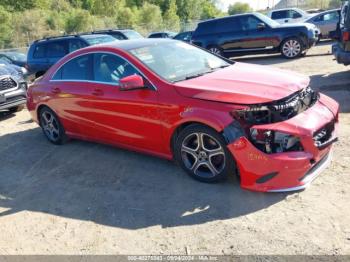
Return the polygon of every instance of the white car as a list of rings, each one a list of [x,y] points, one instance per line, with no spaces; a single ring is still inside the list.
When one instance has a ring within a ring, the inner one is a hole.
[[[267,16],[279,23],[281,24],[288,23],[296,23],[301,22],[315,15],[316,14],[310,14],[298,8],[288,8],[284,9],[280,9],[270,10],[267,14]]]

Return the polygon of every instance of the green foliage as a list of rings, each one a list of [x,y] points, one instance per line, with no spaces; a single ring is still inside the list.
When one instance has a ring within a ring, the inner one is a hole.
[[[330,0],[328,7],[330,9],[335,9],[340,7],[342,2],[342,0]]]
[[[53,35],[83,32],[106,28],[133,28],[146,36],[153,31],[167,30],[176,31],[183,29],[189,30],[194,29],[197,20],[211,18],[224,15],[221,11],[217,9],[215,2],[218,0],[0,0],[0,48],[15,47],[20,47],[28,45],[34,40]]]
[[[230,5],[228,11],[229,15],[233,15],[245,13],[253,11],[249,4],[245,3],[237,2],[236,4]]]

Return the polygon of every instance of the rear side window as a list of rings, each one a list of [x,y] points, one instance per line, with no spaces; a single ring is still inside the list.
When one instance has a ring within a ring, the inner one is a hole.
[[[119,40],[123,40],[128,39],[121,34],[119,33],[113,33],[111,34],[110,35]]]
[[[201,35],[215,33],[217,28],[217,21],[215,20],[213,21],[207,22],[198,24],[197,31],[196,29],[196,34]]]
[[[271,18],[274,20],[283,19],[288,18],[288,12],[287,10],[283,10],[281,11],[277,11],[273,12]]]
[[[68,46],[68,52],[70,53],[77,50],[87,46],[84,42],[78,39],[71,39],[70,41],[69,39]]]
[[[52,79],[55,80],[67,80],[65,81],[74,80],[92,80],[92,63],[93,55],[89,54],[87,55],[80,56],[71,60],[62,66],[56,73]]]
[[[45,57],[46,49],[46,45],[42,44],[38,45],[36,45],[34,49],[33,56],[33,58],[43,58]]]
[[[240,21],[240,17],[228,17],[230,18],[221,19],[216,22],[216,30],[218,33],[233,32],[242,31],[242,27]]]
[[[68,52],[67,53],[66,43],[68,42],[64,41],[55,41],[57,42],[52,42],[47,44],[47,57],[52,58],[59,58],[65,56]]]

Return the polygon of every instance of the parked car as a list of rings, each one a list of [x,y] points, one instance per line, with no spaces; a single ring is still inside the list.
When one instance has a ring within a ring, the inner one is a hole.
[[[175,37],[177,33],[168,31],[164,31],[166,32],[154,32],[149,35],[148,38],[171,38]]]
[[[251,54],[272,53],[276,53],[280,52],[285,58],[295,58],[302,55],[318,41],[318,30],[314,25],[310,24],[281,25],[267,17],[259,13],[251,13],[247,14],[230,16],[206,21],[199,23],[192,36],[192,43],[196,45],[207,49],[216,54],[227,57]]]
[[[176,40],[180,40],[186,42],[190,42],[192,38],[193,31],[184,31],[186,32],[182,32],[173,37]]]
[[[349,12],[350,5],[350,1],[345,1],[341,10],[341,15],[339,23],[339,27],[336,34],[337,43],[333,44],[332,48],[332,52],[334,55],[338,63],[346,65],[350,65],[350,10]]]
[[[136,31],[135,30],[127,29],[106,29],[108,30],[103,30],[93,31],[92,34],[104,34],[109,35],[117,39],[118,40],[125,40],[136,39],[140,39],[144,38],[143,36]]]
[[[54,144],[62,144],[69,138],[85,139],[114,145],[170,159],[175,159],[190,176],[202,182],[217,182],[233,174],[239,175],[242,188],[259,191],[288,191],[304,189],[330,162],[332,145],[336,140],[339,106],[333,99],[312,90],[309,85],[309,78],[295,73],[258,65],[235,63],[183,42],[167,39],[124,40],[110,45],[103,45],[85,48],[68,55],[55,65],[29,88],[27,106],[33,118],[41,127],[46,138]]]
[[[1,52],[0,55],[0,59],[6,60],[10,63],[21,67],[25,67],[27,62],[27,55],[23,53],[19,52],[12,51],[8,51],[6,52]]]
[[[35,78],[37,78],[45,73],[50,67],[67,54],[79,49],[85,47],[93,45],[117,41],[115,38],[109,35],[99,34],[84,34],[80,35],[67,35],[55,37],[50,37],[35,41],[31,45],[28,52],[27,68],[30,74],[35,75]]]
[[[17,112],[23,109],[26,102],[26,98],[27,84],[23,77],[21,73],[12,67],[4,64],[0,64],[0,110],[8,110],[11,112]]]
[[[0,65],[4,65],[11,68],[16,70],[19,74],[22,74],[25,79],[28,75],[28,70],[24,67],[19,66],[11,63],[12,62],[8,60],[3,58],[0,58]]]
[[[323,38],[325,39],[329,38],[329,36],[330,32],[335,31],[339,22],[340,14],[340,9],[333,9],[335,10],[331,10],[323,12],[305,20],[304,22],[309,23],[311,23],[315,25],[320,29],[320,33],[319,38]]]
[[[281,24],[288,23],[296,23],[301,22],[311,17],[316,14],[310,14],[298,8],[287,8],[283,9],[278,9],[270,10],[267,14],[268,17],[277,22]]]

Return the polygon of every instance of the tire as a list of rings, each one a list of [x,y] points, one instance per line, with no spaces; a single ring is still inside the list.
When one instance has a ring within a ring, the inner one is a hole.
[[[224,139],[221,135],[211,128],[199,124],[195,124],[187,127],[179,134],[175,141],[174,152],[175,159],[184,170],[193,178],[199,181],[207,183],[215,183],[227,179],[228,175],[235,172],[236,166],[232,156],[228,150]]]
[[[65,143],[68,140],[63,126],[62,125],[57,116],[52,110],[47,107],[45,107],[41,109],[39,113],[40,125],[44,134],[48,140],[52,143],[56,145],[61,145]]]
[[[300,57],[304,50],[303,50],[301,41],[299,38],[293,37],[294,38],[289,38],[283,41],[283,42],[281,45],[281,52],[282,56],[288,59],[293,59],[299,57]]]
[[[24,109],[24,105],[20,105],[15,107],[9,108],[9,110],[12,114],[13,113],[19,112],[23,110]]]
[[[210,46],[206,49],[208,49],[208,51],[216,55],[218,55],[224,57],[224,54],[221,48],[217,46]]]

